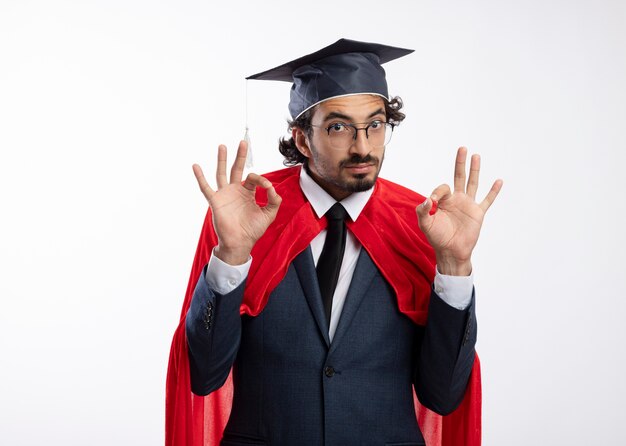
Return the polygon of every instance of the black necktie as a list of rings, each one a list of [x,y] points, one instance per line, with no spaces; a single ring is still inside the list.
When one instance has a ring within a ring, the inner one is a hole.
[[[345,209],[340,203],[335,203],[326,214],[328,222],[326,239],[316,269],[327,322],[330,324],[330,318],[332,306],[332,299],[337,284],[345,247],[346,239],[346,229],[345,220],[348,215]]]

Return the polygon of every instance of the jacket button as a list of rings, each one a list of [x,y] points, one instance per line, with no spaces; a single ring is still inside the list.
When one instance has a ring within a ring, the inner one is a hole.
[[[330,366],[326,366],[324,370],[324,374],[329,378],[334,376],[335,372],[334,368]]]

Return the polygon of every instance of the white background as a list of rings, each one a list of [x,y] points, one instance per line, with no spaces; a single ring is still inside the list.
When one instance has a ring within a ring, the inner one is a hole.
[[[176,327],[206,204],[195,183],[190,164],[199,162],[212,174],[217,144],[224,142],[234,149],[245,128],[245,77],[313,51],[344,37],[414,48],[416,53],[386,65],[391,93],[403,96],[407,117],[388,148],[383,176],[427,194],[441,182],[450,182],[456,147],[466,145],[483,156],[481,197],[495,178],[505,179],[501,195],[489,212],[474,259],[478,297],[479,351],[484,368],[484,445],[626,445],[625,415],[624,254],[625,242],[623,181],[626,145],[626,5],[623,1],[413,1],[309,2],[91,1],[1,1],[0,15],[0,443],[4,445],[157,445],[163,442],[165,376],[171,337]],[[257,173],[282,167],[276,141],[286,130],[288,83],[249,81],[249,115]]]

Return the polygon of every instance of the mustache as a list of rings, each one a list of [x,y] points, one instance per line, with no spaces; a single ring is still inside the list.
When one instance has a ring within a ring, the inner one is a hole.
[[[361,156],[357,154],[353,154],[351,157],[340,162],[340,167],[348,167],[353,165],[364,164],[372,164],[376,165],[379,164],[379,159],[376,157],[369,154],[365,156]]]

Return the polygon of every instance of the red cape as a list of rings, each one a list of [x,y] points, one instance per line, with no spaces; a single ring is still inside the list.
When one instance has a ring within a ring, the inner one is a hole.
[[[425,198],[403,187],[379,178],[373,194],[357,220],[347,225],[395,291],[399,310],[417,324],[422,325],[426,323],[429,298],[435,270],[434,252],[419,229],[415,208]],[[233,393],[232,377],[230,375],[223,387],[205,397],[196,396],[191,391],[185,327],[185,318],[197,281],[217,242],[209,209],[206,216],[189,281],[178,327],[173,338],[167,375],[166,394],[166,446],[218,446],[230,413]],[[326,218],[318,219],[299,187],[300,167],[293,167],[263,175],[272,182],[277,192],[283,199],[276,219],[257,243],[252,251],[252,261],[240,314],[258,315],[263,309],[272,291],[284,277],[292,260],[306,248],[317,234],[326,227]],[[416,399],[416,411],[419,424],[428,446],[481,446],[481,386],[479,361],[477,356],[463,402],[452,414],[442,417],[420,405]],[[256,198],[260,206],[267,203],[266,191],[258,188]]]

